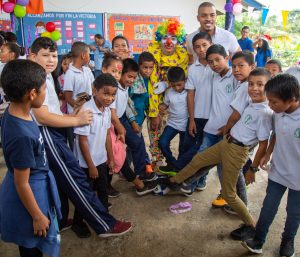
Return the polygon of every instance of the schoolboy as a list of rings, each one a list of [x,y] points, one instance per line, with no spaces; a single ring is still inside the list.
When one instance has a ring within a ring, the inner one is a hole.
[[[269,70],[272,76],[273,77],[282,72],[282,66],[280,61],[275,59],[272,59],[268,61],[267,62],[265,66],[266,69]]]
[[[44,103],[46,87],[46,72],[41,66],[31,61],[23,60],[15,60],[9,62],[4,68],[1,78],[1,83],[5,93],[9,98],[11,102],[2,119],[2,131],[1,135],[3,147],[4,156],[8,171],[0,187],[0,232],[2,241],[18,244],[20,256],[42,256],[44,253],[50,256],[58,257],[60,249],[60,237],[55,225],[57,218],[61,218],[60,204],[59,197],[54,177],[49,168],[42,136],[37,125],[30,114],[31,108],[39,108]]]
[[[181,183],[195,174],[201,168],[222,163],[222,176],[221,180],[222,192],[222,196],[228,203],[238,214],[245,224],[239,228],[231,232],[231,237],[236,240],[245,240],[253,236],[255,223],[246,206],[236,193],[236,186],[238,177],[242,168],[247,161],[250,148],[259,142],[259,146],[254,158],[252,165],[246,174],[246,180],[249,184],[255,182],[255,173],[258,169],[259,164],[266,151],[271,130],[272,124],[272,116],[273,114],[268,105],[264,90],[264,87],[270,77],[270,73],[264,69],[255,69],[250,74],[249,78],[248,93],[251,99],[250,104],[246,107],[239,120],[232,128],[230,132],[220,142],[205,150],[197,154],[190,163],[175,176],[170,179],[171,182]],[[207,173],[204,169],[197,173],[201,176]]]
[[[288,188],[288,197],[286,209],[287,213],[284,230],[281,241],[280,250],[280,256],[290,257],[295,256],[294,241],[299,227],[300,219],[300,177],[299,170],[300,162],[299,158],[300,152],[300,99],[299,92],[300,90],[299,83],[294,76],[286,74],[279,74],[268,82],[265,87],[266,94],[269,101],[269,105],[274,112],[273,131],[274,135],[272,138],[267,151],[260,163],[261,168],[268,171],[269,178],[265,197],[258,221],[256,225],[254,238],[242,242],[243,246],[253,253],[262,253],[262,248],[267,236],[269,228],[273,221],[278,210],[282,197]],[[268,163],[272,154],[271,168],[268,168]]]
[[[164,102],[158,106],[161,112],[168,111],[168,116],[166,126],[159,140],[159,145],[162,152],[166,159],[166,163],[173,165],[173,163],[176,159],[173,156],[172,152],[170,148],[171,140],[179,133],[179,158],[183,151],[183,142],[188,118],[187,99],[187,92],[184,88],[186,79],[184,70],[180,67],[171,67],[168,71],[167,75],[168,81],[169,86],[171,86],[165,93]]]
[[[40,37],[35,40],[31,47],[31,59],[41,65],[46,71],[47,75],[46,84],[47,84],[45,101],[40,108],[33,109],[34,116],[40,126],[40,130],[43,137],[50,168],[53,172],[60,192],[60,197],[62,204],[62,212],[63,218],[60,224],[61,229],[66,226],[68,214],[68,198],[72,201],[76,208],[88,223],[100,237],[104,237],[121,235],[127,232],[131,229],[131,223],[127,222],[118,221],[108,213],[106,209],[91,189],[86,175],[81,169],[75,157],[70,149],[65,142],[65,132],[63,128],[87,125],[91,123],[93,115],[91,111],[81,111],[76,114],[62,115],[57,95],[55,91],[53,80],[50,74],[57,67],[57,44],[48,38]],[[85,226],[86,230],[82,231],[85,236],[90,234],[88,227]]]
[[[83,42],[74,42],[71,49],[72,62],[69,66],[69,68],[66,73],[64,79],[64,89],[63,87],[65,98],[68,104],[68,113],[72,113],[77,94],[84,92],[91,96],[92,94],[92,84],[94,80],[94,77],[90,68],[86,67],[90,60],[90,53],[89,46]]]

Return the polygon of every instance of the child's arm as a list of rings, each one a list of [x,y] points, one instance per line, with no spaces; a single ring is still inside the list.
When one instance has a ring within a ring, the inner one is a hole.
[[[187,102],[189,117],[189,126],[188,131],[191,136],[194,137],[196,136],[197,130],[196,125],[194,119],[194,106],[195,90],[189,89],[187,95]]]
[[[73,98],[73,92],[71,91],[64,91],[64,96],[67,103],[73,107],[74,107],[75,101]]]
[[[253,169],[257,169],[259,165],[259,164],[266,153],[266,152],[268,145],[268,140],[263,140],[265,141],[259,141],[259,145],[258,149],[256,153],[253,161],[250,168],[249,169],[246,173],[245,177],[246,183],[247,185],[251,183],[255,182],[255,170]]]
[[[163,111],[167,110],[168,107],[169,106],[164,103],[160,103],[162,104],[159,104],[159,108],[160,112],[165,112]]]
[[[268,148],[265,154],[262,158],[260,162],[260,167],[264,170],[268,170],[268,169],[267,165],[270,159],[273,152],[276,141],[276,135],[274,134],[272,134]]]
[[[49,106],[44,105],[39,108],[34,108],[32,109],[35,117],[40,124],[45,126],[56,127],[73,127],[87,125],[91,123],[93,118],[93,114],[90,110],[82,111],[84,110],[79,111],[76,115],[60,115],[52,113],[49,112],[48,107]]]
[[[124,144],[125,142],[125,137],[126,131],[124,127],[121,123],[116,113],[116,109],[112,108],[111,109],[111,121],[117,131],[117,141],[118,139],[121,140]]]
[[[226,135],[237,122],[241,117],[240,113],[234,109],[228,120],[226,125],[225,126],[218,129],[219,132],[218,135]]]
[[[114,172],[114,169],[115,165],[113,153],[112,146],[112,142],[110,133],[110,129],[107,130],[106,142],[106,146],[107,154],[109,162],[108,164],[110,171]]]
[[[15,167],[14,172],[14,181],[16,189],[16,190],[21,201],[31,216],[33,220],[33,225],[34,235],[46,237],[47,231],[49,228],[50,220],[43,214],[38,205],[35,198],[29,183],[28,184],[30,174],[30,170],[29,168],[25,169],[16,169]]]
[[[79,146],[83,157],[88,167],[89,171],[89,177],[93,179],[96,179],[99,175],[98,176],[98,171],[94,164],[91,156],[90,153],[89,149],[87,136],[79,135]]]

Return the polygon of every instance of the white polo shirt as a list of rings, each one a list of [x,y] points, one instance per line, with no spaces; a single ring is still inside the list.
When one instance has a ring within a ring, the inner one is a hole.
[[[121,118],[124,114],[126,110],[126,108],[128,101],[128,88],[123,88],[121,84],[119,82],[118,84],[118,89],[116,95],[115,101],[110,105],[110,108],[116,109],[116,111],[118,118]]]
[[[208,119],[210,112],[211,108],[212,90],[212,83],[213,73],[214,73],[208,65],[204,65],[200,63],[198,58],[195,63],[190,66],[188,70],[188,77],[187,81],[185,85],[185,89],[191,90],[195,90],[194,107],[194,117],[197,118]]]
[[[268,102],[256,103],[251,102],[246,108],[243,113],[240,119],[232,128],[230,134],[236,139],[246,145],[250,146],[255,144],[260,141],[268,140],[272,129],[272,119],[273,111],[268,107]]]
[[[186,131],[186,127],[188,118],[187,99],[187,91],[183,90],[181,93],[177,92],[172,88],[171,88],[166,91],[164,98],[164,102],[168,107],[168,119],[166,125],[180,131]]]
[[[93,113],[93,122],[89,125],[74,128],[74,132],[76,135],[75,140],[74,153],[77,158],[79,162],[80,167],[87,168],[88,167],[82,155],[79,144],[79,135],[87,136],[88,144],[91,157],[95,166],[105,163],[107,161],[106,140],[107,132],[111,125],[111,112],[109,107],[105,107],[103,112],[100,111],[96,105],[93,98],[88,102],[83,105],[84,110],[91,110]]]
[[[230,105],[234,98],[235,86],[235,79],[230,68],[226,75],[222,77],[218,74],[214,73],[212,81],[212,100],[211,111],[209,117],[209,119],[204,128],[204,132],[215,135],[219,133],[218,129],[226,125],[228,119],[232,112]]]
[[[71,64],[73,63],[71,63],[64,77],[64,85],[63,90],[65,91],[69,91],[73,92],[72,99],[76,100],[76,95],[83,92],[87,93],[92,96],[92,84],[94,81],[94,77],[90,68],[84,66],[83,65],[82,70],[78,69]],[[73,108],[68,103],[67,107],[68,109],[68,113],[72,113],[73,112]]]
[[[232,108],[239,112],[240,115],[242,115],[245,109],[248,105],[250,100],[250,98],[248,94],[248,81],[246,81],[242,83],[241,82],[237,82],[237,83],[234,94],[234,98],[230,105]]]
[[[272,162],[271,169],[269,173],[269,179],[280,184],[285,186],[291,189],[299,191],[300,189],[300,171],[299,173],[300,162],[300,108],[289,114],[285,113],[279,113],[274,115],[274,128],[276,136],[276,141],[274,149],[271,164]]]
[[[300,85],[300,67],[294,66],[296,67],[290,67],[285,73],[292,75],[296,77]]]
[[[216,26],[215,30],[215,34],[212,36],[212,40],[213,44],[219,44],[223,46],[228,54],[232,54],[238,50],[239,46],[239,45],[236,37],[230,32],[224,29],[220,28]],[[197,30],[187,36],[187,51],[188,53],[193,55],[194,61],[198,58],[196,54],[193,49],[193,45],[192,42],[193,38],[196,34],[200,32],[200,29],[197,29]]]

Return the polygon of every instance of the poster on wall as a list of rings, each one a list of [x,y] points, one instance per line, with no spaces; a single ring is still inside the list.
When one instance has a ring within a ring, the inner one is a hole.
[[[11,26],[10,17],[8,13],[6,13],[2,12],[1,14],[0,12],[0,31],[11,31]]]
[[[63,13],[57,12],[46,12],[40,15],[27,15],[23,18],[24,38],[25,47],[29,47],[35,39],[41,35],[45,30],[45,24],[50,21],[54,23],[57,30],[61,32],[61,39],[57,41],[58,49],[58,54],[65,54],[69,52],[74,41],[82,41],[88,44],[94,40],[94,35],[98,33],[103,35],[103,14],[97,13],[77,13],[67,12]]]
[[[179,16],[174,17],[168,16],[144,15],[140,15],[118,14],[107,14],[106,19],[108,31],[107,30],[108,40],[111,41],[115,36],[119,35],[123,35],[128,39],[132,54],[133,53],[140,53],[147,49],[148,44],[153,40],[154,34],[156,30],[158,25],[164,20],[168,18],[174,18],[180,20]]]

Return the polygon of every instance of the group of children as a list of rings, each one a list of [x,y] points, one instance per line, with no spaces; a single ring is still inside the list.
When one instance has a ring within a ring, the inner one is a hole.
[[[193,48],[198,58],[189,68],[187,75],[181,67],[170,67],[167,72],[167,88],[159,93],[163,98],[159,105],[160,117],[165,117],[166,123],[158,143],[168,165],[157,168],[161,176],[153,172],[142,133],[142,126],[148,114],[150,93],[147,87],[157,61],[150,52],[142,52],[137,63],[129,55],[129,44],[124,36],[116,36],[112,41],[112,52],[106,51],[101,66],[101,74],[95,77],[87,66],[90,60],[90,46],[82,42],[75,42],[72,46],[71,53],[61,58],[58,74],[54,73],[58,65],[57,44],[48,38],[36,38],[31,47],[30,60],[15,60],[19,55],[5,44],[10,54],[1,77],[1,86],[10,104],[2,116],[1,135],[4,155],[8,170],[0,191],[0,234],[2,240],[15,243],[19,246],[20,256],[41,256],[45,253],[51,256],[59,256],[60,232],[70,227],[80,238],[89,237],[91,233],[86,223],[102,238],[126,234],[132,227],[131,222],[117,220],[107,211],[111,206],[107,197],[118,197],[121,193],[111,186],[112,174],[119,172],[135,186],[137,194],[141,196],[151,192],[159,193],[161,186],[180,191],[189,196],[195,191],[203,191],[206,186],[206,177],[211,167],[217,165],[221,192],[213,204],[239,216],[245,224],[231,233],[231,237],[241,242],[251,252],[260,253],[284,192],[288,187],[287,219],[280,250],[281,256],[294,256],[294,241],[300,221],[299,175],[296,169],[299,165],[300,145],[299,83],[295,77],[287,74],[275,74],[282,71],[279,61],[269,60],[265,68],[255,68],[253,54],[247,51],[237,52],[231,57],[232,67],[229,66],[229,57],[223,46],[212,43],[211,37],[206,32],[200,32],[193,37]],[[246,185],[254,182],[259,166],[265,169],[273,152],[266,196],[258,222],[254,221],[247,207]],[[179,134],[179,156],[175,158],[170,148],[171,140]],[[69,208],[68,199],[75,205],[73,221],[68,218]],[[259,145],[252,161],[249,159],[256,145]],[[14,221],[22,219],[23,223],[18,227]]]

